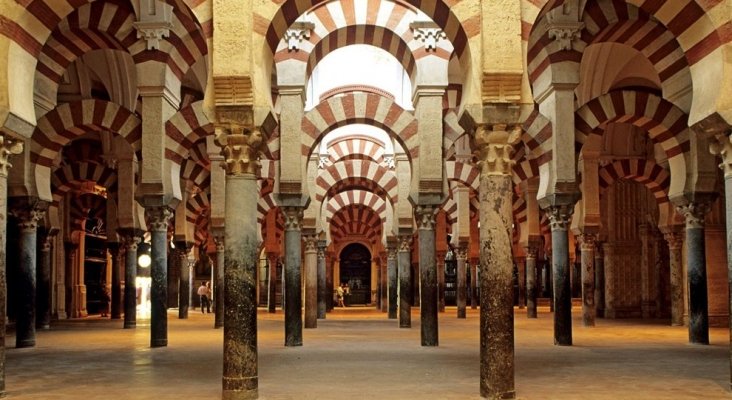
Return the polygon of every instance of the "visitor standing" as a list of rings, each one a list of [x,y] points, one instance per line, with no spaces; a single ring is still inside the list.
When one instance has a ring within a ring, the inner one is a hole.
[[[207,284],[209,282],[202,282],[200,287],[198,288],[197,293],[200,296],[201,312],[205,313],[207,308],[210,314],[209,291]]]

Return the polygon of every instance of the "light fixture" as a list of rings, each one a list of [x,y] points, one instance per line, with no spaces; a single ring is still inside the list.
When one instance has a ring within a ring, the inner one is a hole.
[[[150,244],[143,242],[138,247],[138,266],[142,268],[148,268],[151,264],[150,248],[151,248]]]

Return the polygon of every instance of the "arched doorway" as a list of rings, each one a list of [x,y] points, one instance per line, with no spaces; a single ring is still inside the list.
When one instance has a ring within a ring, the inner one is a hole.
[[[340,256],[340,280],[339,285],[348,284],[351,295],[346,297],[346,305],[365,305],[371,303],[371,255],[368,249],[364,245],[357,243],[351,243],[342,250]]]

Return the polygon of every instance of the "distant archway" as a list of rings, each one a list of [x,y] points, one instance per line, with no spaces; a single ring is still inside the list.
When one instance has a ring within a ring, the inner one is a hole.
[[[371,279],[372,271],[371,254],[368,248],[359,243],[352,243],[343,248],[340,254],[340,259],[339,284],[343,285],[347,284],[351,295],[345,297],[346,305],[365,305],[371,303]]]

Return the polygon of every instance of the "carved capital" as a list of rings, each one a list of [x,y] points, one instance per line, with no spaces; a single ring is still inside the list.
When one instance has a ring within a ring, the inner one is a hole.
[[[259,129],[250,129],[235,123],[231,123],[217,128],[217,140],[223,149],[224,160],[224,165],[227,175],[256,175],[259,169],[260,165],[258,158],[259,149],[263,142],[263,138]]]
[[[565,24],[552,24],[548,29],[547,33],[549,38],[555,40],[558,46],[559,50],[573,50],[576,42],[580,39],[581,32],[584,27],[584,23],[569,23]]]
[[[711,153],[720,157],[722,160],[720,167],[724,172],[724,177],[732,177],[732,137],[727,134],[718,134],[711,138],[710,141],[709,148]]]
[[[526,258],[529,259],[536,259],[538,255],[539,245],[539,243],[532,241],[531,240],[524,248],[524,250],[526,254]]]
[[[173,215],[173,211],[167,206],[150,206],[145,208],[146,213],[149,221],[149,230],[152,232],[167,232],[170,220]]]
[[[391,246],[387,247],[387,260],[396,260],[397,254],[397,246]]]
[[[475,141],[477,148],[475,155],[482,174],[487,175],[510,175],[512,167],[516,163],[511,159],[514,151],[513,144],[517,142],[521,134],[521,127],[518,125],[510,126],[506,124],[497,124],[492,126],[486,125],[481,125],[476,129],[475,136]]]
[[[410,235],[402,235],[398,237],[398,252],[411,252],[411,248],[412,236]]]
[[[305,245],[304,247],[304,251],[307,252],[317,252],[317,236],[313,235],[303,235],[303,240]]]
[[[468,247],[466,246],[457,246],[455,249],[455,255],[457,260],[459,260],[466,261],[468,257]]]
[[[686,225],[686,229],[704,228],[705,218],[710,209],[710,202],[690,202],[684,205],[677,206],[677,211],[685,217]]]
[[[303,207],[298,207],[286,206],[281,208],[284,215],[284,229],[293,231],[302,230]]]
[[[666,241],[670,250],[680,250],[683,246],[683,241],[684,237],[682,232],[678,231],[668,231],[663,233],[664,238]]]
[[[317,243],[317,257],[320,261],[325,259],[325,250],[327,246],[327,244],[326,240],[318,240]]]
[[[224,236],[220,235],[216,235],[218,236],[214,236],[214,241],[216,248],[216,252],[219,253],[223,253],[225,250],[225,241]]]
[[[7,178],[9,170],[9,168],[13,166],[9,163],[8,159],[11,154],[18,154],[22,153],[23,149],[23,142],[12,138],[7,135],[0,134],[0,177],[4,177]]]
[[[435,226],[435,217],[436,207],[429,205],[420,205],[416,207],[414,212],[417,225],[417,229],[422,230],[434,230]]]
[[[593,234],[583,233],[581,236],[581,243],[580,247],[581,251],[593,251],[595,248],[597,237],[597,236]]]
[[[560,205],[552,205],[545,209],[545,211],[550,221],[550,226],[552,231],[559,230],[567,230],[574,210],[574,204],[562,204]]]
[[[23,232],[37,232],[38,222],[43,219],[48,208],[48,202],[35,199],[22,199],[17,205],[10,208],[9,213],[18,219],[18,225],[22,233]]]
[[[160,0],[140,0],[139,15],[138,21],[134,22],[133,25],[137,31],[137,38],[142,39],[146,41],[146,50],[160,49],[160,41],[164,38],[169,37],[170,30],[173,28],[172,18],[173,14],[173,10],[171,6]]]

